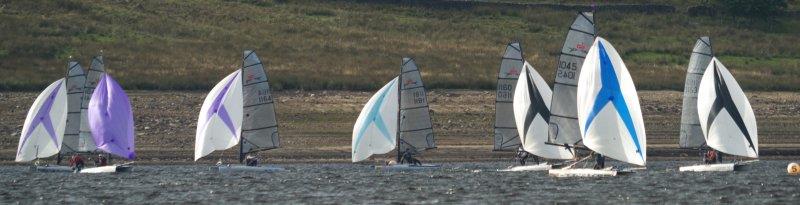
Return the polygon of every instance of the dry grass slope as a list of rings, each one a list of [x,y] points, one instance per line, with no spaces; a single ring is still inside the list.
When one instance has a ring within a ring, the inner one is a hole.
[[[461,7],[431,7],[412,1],[397,3],[380,2],[243,0],[239,1],[126,1],[74,0],[54,1],[32,0],[28,1],[0,1],[0,71],[0,90],[37,90],[64,74],[69,55],[87,65],[91,56],[104,49],[108,69],[127,89],[206,89],[238,66],[242,49],[255,49],[266,63],[275,89],[341,89],[374,90],[398,72],[401,55],[415,56],[422,68],[428,88],[493,89],[500,56],[507,42],[515,38],[523,43],[526,58],[545,76],[553,76],[556,57],[575,12],[538,8],[518,8],[485,4]],[[725,17],[693,17],[686,14],[685,7],[692,4],[681,1],[666,1],[679,6],[676,12],[652,13],[601,11],[597,14],[599,32],[620,50],[640,89],[682,89],[688,57],[695,39],[701,35],[712,35],[717,55],[731,70],[746,90],[798,90],[800,86],[800,48],[794,42],[800,42],[800,19],[791,17],[782,18],[775,24],[737,24]]]

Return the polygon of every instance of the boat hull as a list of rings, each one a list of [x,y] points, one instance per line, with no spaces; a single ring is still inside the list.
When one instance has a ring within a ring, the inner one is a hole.
[[[706,164],[687,166],[679,167],[679,171],[682,172],[723,172],[736,171],[740,170],[741,167],[745,165],[741,164],[733,163],[723,163],[721,164]]]
[[[565,168],[561,169],[552,169],[547,172],[550,176],[562,178],[567,177],[597,177],[616,176],[619,174],[617,170],[609,169],[599,169],[601,170],[596,169],[582,168],[577,169],[569,168]]]
[[[520,166],[515,166],[505,169],[497,170],[499,171],[504,172],[508,172],[527,171],[545,171],[550,170],[553,166],[553,165],[545,163],[541,163],[543,164],[530,165]]]
[[[433,170],[440,169],[442,165],[426,164],[419,165],[401,164],[395,164],[397,165],[376,166],[374,166],[375,169],[385,171],[420,171]]]
[[[128,165],[111,165],[107,166],[95,167],[89,168],[85,168],[80,171],[80,173],[117,173],[132,172],[132,166]]]
[[[46,165],[42,166],[31,166],[30,169],[31,171],[36,172],[73,172],[73,170],[72,168],[68,166],[54,165]]]
[[[215,166],[210,168],[212,172],[213,171],[222,173],[241,172],[276,172],[287,171],[283,168],[278,166],[256,166],[234,165],[223,165],[221,166]]]

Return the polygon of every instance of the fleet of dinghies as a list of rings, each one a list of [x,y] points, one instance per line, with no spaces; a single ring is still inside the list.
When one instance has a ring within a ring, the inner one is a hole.
[[[545,80],[524,57],[521,44],[515,41],[507,45],[499,69],[496,88],[493,151],[505,151],[519,149],[535,156],[559,162],[508,167],[499,171],[545,171],[555,177],[578,177],[615,176],[645,168],[647,160],[647,139],[638,95],[632,78],[622,58],[610,42],[597,35],[592,12],[579,12],[569,28],[559,58],[552,90]],[[23,126],[15,162],[35,162],[32,171],[96,173],[127,172],[132,170],[130,163],[101,166],[81,169],[60,165],[64,156],[84,154],[105,154],[125,160],[135,160],[134,121],[130,101],[122,88],[105,70],[102,56],[95,56],[87,72],[75,61],[69,61],[66,77],[56,80],[44,89],[33,102]],[[222,158],[211,170],[221,172],[251,171],[262,172],[283,171],[283,167],[259,165],[258,153],[280,147],[276,110],[266,70],[254,51],[247,50],[243,52],[242,66],[225,77],[210,90],[198,114],[194,161],[237,146],[238,164],[225,164]],[[755,115],[746,95],[728,70],[714,55],[709,37],[700,37],[693,48],[687,71],[681,121],[679,146],[686,149],[713,150],[740,157],[758,158],[758,136]],[[355,122],[352,135],[351,157],[352,163],[363,163],[380,155],[397,157],[383,164],[371,166],[381,170],[405,171],[438,169],[439,165],[421,163],[413,157],[437,147],[425,88],[419,68],[413,58],[402,58],[400,72],[367,101]],[[679,167],[679,171],[732,171],[752,161],[736,161],[716,162]],[[641,168],[605,167],[602,163],[605,156]],[[38,159],[55,156],[58,163],[44,166]],[[594,156],[600,166],[590,168],[581,162]]]
[[[118,164],[79,169],[61,165],[62,157],[80,153],[89,154],[93,153],[112,154],[127,160],[135,159],[132,111],[127,96],[119,85],[108,75],[104,73],[103,67],[102,56],[95,56],[89,72],[91,78],[87,79],[82,67],[75,61],[69,61],[67,76],[54,82],[43,91],[36,100],[30,110],[25,122],[17,153],[16,161],[21,162],[37,161],[31,170],[47,172],[71,172],[92,173],[125,172],[131,171],[131,164]],[[56,165],[42,165],[38,163],[38,159],[52,156],[58,154]]]

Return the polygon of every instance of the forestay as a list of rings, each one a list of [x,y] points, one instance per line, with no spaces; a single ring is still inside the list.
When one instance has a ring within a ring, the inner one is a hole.
[[[242,132],[241,153],[247,153],[260,150],[264,150],[276,148],[280,146],[275,109],[275,105],[271,93],[267,75],[261,62],[254,51],[248,50],[244,52],[242,71],[243,77],[242,81],[243,85],[243,106],[244,118],[242,124]]]
[[[529,63],[525,62],[517,84],[513,102],[514,114],[516,125],[524,150],[540,157],[555,159],[572,159],[572,153],[563,147],[544,144],[548,137],[547,129],[549,120],[551,116],[550,111],[550,103],[552,94],[550,88],[544,80],[539,74]]]
[[[507,45],[505,53],[501,61],[500,68],[497,79],[496,101],[495,108],[494,141],[494,145],[493,150],[514,150],[520,145],[520,141],[513,116],[513,105],[512,105],[516,83],[522,69],[524,61],[520,43],[516,42],[512,42]]]
[[[58,153],[62,144],[63,134],[64,134],[67,114],[67,94],[65,80],[62,78],[52,83],[37,97],[29,111],[22,129],[21,135],[15,161],[20,162],[24,162],[51,156]]]
[[[646,135],[638,95],[635,87],[627,68],[617,52],[611,44],[601,37],[597,37],[587,56],[582,68],[577,89],[577,104],[578,118],[584,145],[590,149],[612,158],[625,162],[644,166],[646,162]]]
[[[697,107],[701,128],[705,134],[705,138],[707,145],[724,153],[754,158],[758,158],[758,142],[757,125],[755,116],[749,101],[741,88],[726,67],[715,58],[712,58],[711,62],[706,69],[701,81],[699,88],[697,102]]]
[[[97,149],[129,160],[135,159],[134,128],[133,115],[131,105],[128,97],[120,85],[107,74],[103,74],[92,95],[91,100],[88,106],[88,120],[93,138],[97,145]]]
[[[398,115],[399,110],[398,77],[394,79],[381,88],[376,94],[372,96],[361,111],[353,129],[352,150],[352,162],[358,162],[366,159],[375,154],[384,154],[394,150],[397,145]]]
[[[202,106],[199,114],[196,134],[195,151],[195,161],[207,155],[216,150],[224,150],[233,147],[239,143],[242,126],[243,112],[243,101],[241,71],[237,70],[226,77],[213,88],[206,97]]]
[[[679,144],[681,148],[697,148],[702,146],[706,143],[704,137],[697,112],[697,100],[698,88],[703,75],[711,60],[713,53],[709,37],[700,37],[697,41],[692,51],[688,67],[683,95],[683,106],[681,119],[680,140]]]
[[[86,75],[86,80],[83,88],[84,92],[83,99],[81,103],[82,120],[81,121],[80,132],[78,140],[78,151],[83,152],[90,152],[95,150],[97,146],[92,136],[87,118],[87,109],[94,90],[102,76],[105,72],[103,58],[102,56],[95,56],[92,60],[90,67]]]
[[[67,117],[64,135],[61,150],[62,155],[68,155],[71,153],[82,151],[86,151],[86,149],[82,150],[78,148],[87,148],[84,146],[79,146],[79,139],[82,123],[86,117],[82,113],[82,107],[84,96],[84,89],[86,78],[83,68],[75,61],[68,62],[68,69],[66,81],[68,103],[67,104]],[[92,146],[90,150],[95,150]]]
[[[400,121],[399,150],[402,151],[409,149],[416,151],[420,151],[436,147],[434,140],[434,134],[425,90],[418,67],[412,58],[403,58],[402,66],[400,90]]]
[[[594,40],[596,33],[592,12],[580,12],[570,27],[560,54],[554,82],[549,132],[549,142],[559,144],[575,144],[580,142],[581,138],[576,107],[577,88],[582,66],[585,58]]]

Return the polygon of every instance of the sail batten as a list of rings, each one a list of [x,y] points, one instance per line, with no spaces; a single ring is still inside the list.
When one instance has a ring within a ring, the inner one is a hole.
[[[597,37],[593,45],[589,50],[586,60],[582,67],[577,89],[577,109],[583,143],[590,149],[612,158],[625,162],[644,166],[646,162],[646,137],[639,99],[635,86],[626,66],[613,46],[603,38]]]
[[[65,80],[62,78],[52,83],[37,97],[28,113],[22,130],[15,161],[20,162],[24,162],[50,156],[59,153],[61,147],[67,119],[67,92]]]
[[[522,72],[516,86],[513,105],[515,122],[523,149],[528,152],[541,157],[553,159],[568,159],[572,158],[572,153],[568,150],[562,147],[549,145],[545,144],[548,137],[547,129],[550,116],[550,104],[552,93],[548,85],[529,63],[525,62]]]
[[[512,117],[514,113],[513,106],[513,102],[515,87],[524,63],[523,56],[520,43],[516,42],[512,42],[506,46],[506,50],[502,58],[499,71],[498,70],[497,84],[495,105],[494,142],[493,150],[514,150],[521,145],[514,117]]]
[[[418,66],[412,58],[403,58],[400,80],[400,116],[399,147],[398,149],[402,151],[409,149],[419,152],[427,149],[436,148],[433,129],[428,104],[427,97],[425,89]]]
[[[570,27],[560,54],[553,87],[553,95],[551,105],[551,118],[549,122],[548,135],[548,142],[558,144],[565,144],[572,145],[581,141],[581,135],[576,107],[577,101],[577,85],[586,56],[595,39],[596,33],[595,25],[593,21],[593,14],[590,12],[580,12]]]
[[[683,102],[681,120],[680,138],[679,145],[682,148],[698,148],[706,144],[698,116],[697,105],[698,87],[705,71],[709,64],[713,55],[710,39],[709,37],[700,37],[697,41],[692,51],[688,67],[683,95]]]
[[[246,153],[277,148],[280,146],[277,121],[275,109],[275,105],[269,84],[269,79],[261,61],[253,51],[248,50],[243,53],[242,80],[244,117],[242,125],[241,141],[241,152]]]

